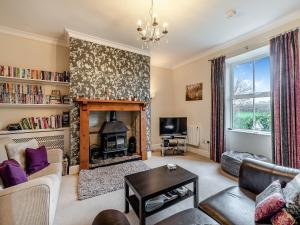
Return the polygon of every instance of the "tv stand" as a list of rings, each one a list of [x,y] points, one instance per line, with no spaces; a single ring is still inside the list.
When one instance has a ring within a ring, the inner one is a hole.
[[[164,156],[171,153],[171,155],[184,155],[187,149],[187,144],[186,146],[187,140],[187,136],[185,135],[174,135],[170,136],[161,136],[161,154],[164,158]]]

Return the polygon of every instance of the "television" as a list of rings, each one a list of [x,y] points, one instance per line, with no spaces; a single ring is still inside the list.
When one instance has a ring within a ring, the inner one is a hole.
[[[168,136],[183,135],[187,135],[187,117],[162,117],[164,118],[160,118],[160,136]]]

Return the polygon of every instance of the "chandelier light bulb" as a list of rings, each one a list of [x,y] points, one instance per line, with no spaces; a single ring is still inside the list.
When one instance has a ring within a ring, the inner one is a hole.
[[[137,31],[140,31],[138,32],[142,31],[142,21],[140,20],[138,20],[137,25],[138,23]]]
[[[137,23],[138,27],[141,27],[142,25],[142,21],[140,20],[139,19]]]

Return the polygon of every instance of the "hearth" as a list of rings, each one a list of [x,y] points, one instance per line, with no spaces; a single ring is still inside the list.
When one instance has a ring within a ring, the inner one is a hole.
[[[125,156],[126,154],[127,156],[127,133],[128,129],[125,124],[121,121],[118,121],[116,117],[116,111],[111,111],[110,114],[110,121],[106,122],[104,122],[99,132],[100,136],[101,149],[103,156],[104,159],[108,159],[107,158],[110,154],[111,153],[118,153],[123,152]]]

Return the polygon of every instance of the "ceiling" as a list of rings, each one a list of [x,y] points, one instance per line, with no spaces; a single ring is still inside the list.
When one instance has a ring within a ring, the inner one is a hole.
[[[151,50],[151,60],[154,65],[170,68],[202,52],[236,38],[242,35],[257,29],[271,22],[300,9],[300,0],[294,0],[184,0],[154,0],[156,10],[161,22],[167,21],[169,25],[168,43],[162,42],[159,47]],[[141,44],[137,39],[136,29],[137,19],[143,19],[147,15],[151,0],[53,0],[49,1],[37,0],[0,0],[0,25],[53,38],[62,39],[66,28],[112,41],[140,48]],[[226,19],[226,11],[233,8],[237,10],[237,15],[231,19]]]

